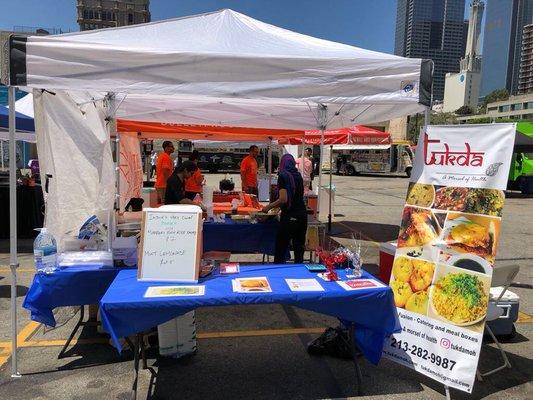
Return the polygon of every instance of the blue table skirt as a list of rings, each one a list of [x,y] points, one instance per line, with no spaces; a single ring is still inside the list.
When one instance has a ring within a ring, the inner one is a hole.
[[[262,223],[253,224],[249,223],[236,223],[230,219],[226,219],[226,223],[219,223],[205,222],[203,226],[203,247],[204,251],[218,250],[236,253],[256,253],[274,255],[275,245],[275,240],[279,224],[277,221],[270,221]]]
[[[72,267],[59,270],[49,274],[38,272],[35,275],[31,286],[23,302],[23,307],[30,310],[32,320],[54,327],[56,323],[53,313],[54,308],[62,306],[77,306],[93,304],[97,304],[121,269],[110,268],[88,267]],[[131,272],[135,273],[136,269]]]
[[[258,304],[286,304],[335,317],[354,324],[356,329],[356,343],[370,362],[377,363],[381,357],[384,338],[400,329],[391,289],[387,287],[347,291],[334,282],[325,282],[317,277],[325,292],[292,292],[285,282],[285,278],[314,278],[316,274],[311,273],[302,265],[283,265],[243,266],[239,275],[213,275],[201,280],[199,284],[205,285],[205,296],[154,298],[143,298],[148,286],[173,285],[168,283],[144,282],[137,281],[135,271],[122,270],[112,283],[100,302],[103,327],[111,335],[114,345],[121,351],[119,338],[142,332],[202,306],[216,306]],[[272,288],[273,293],[233,293],[231,280],[237,277],[259,277],[266,276]],[[366,272],[363,278],[372,278]],[[345,272],[340,271],[341,278]]]

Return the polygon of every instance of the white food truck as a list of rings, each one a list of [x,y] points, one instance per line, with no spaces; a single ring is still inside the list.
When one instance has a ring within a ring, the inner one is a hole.
[[[408,178],[411,172],[414,156],[413,152],[408,142],[402,142],[384,145],[337,145],[333,147],[333,157],[335,161],[337,174],[355,175],[363,173],[380,174],[405,174]]]

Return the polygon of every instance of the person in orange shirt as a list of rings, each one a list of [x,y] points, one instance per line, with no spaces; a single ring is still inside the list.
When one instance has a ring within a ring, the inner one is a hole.
[[[197,168],[191,176],[186,180],[185,185],[186,197],[190,199],[190,200],[194,200],[195,196],[202,193],[203,189],[203,185],[204,177],[201,173],[199,166],[198,168],[199,155],[198,151],[194,150],[189,157],[189,160],[195,164]]]
[[[158,155],[156,163],[156,179],[155,186],[158,197],[158,203],[163,204],[165,203],[165,193],[168,179],[172,173],[174,168],[173,162],[170,156],[174,151],[174,144],[170,141],[164,141],[162,146],[164,151]]]
[[[242,190],[246,193],[251,194],[258,195],[258,190],[257,175],[258,167],[257,158],[259,153],[259,149],[257,145],[252,145],[249,149],[249,155],[244,158],[241,162],[240,167],[241,180],[242,186]]]

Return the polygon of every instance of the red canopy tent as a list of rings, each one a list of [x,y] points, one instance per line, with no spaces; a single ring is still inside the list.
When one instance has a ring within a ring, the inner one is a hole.
[[[324,131],[324,145],[390,145],[391,141],[390,134],[379,130],[362,125],[356,125],[352,127]],[[311,145],[320,145],[321,139],[321,133],[317,130],[307,131],[306,130],[305,135],[304,143]],[[290,137],[292,138],[279,140],[279,144],[286,144],[297,145],[302,143],[302,139],[298,137]]]

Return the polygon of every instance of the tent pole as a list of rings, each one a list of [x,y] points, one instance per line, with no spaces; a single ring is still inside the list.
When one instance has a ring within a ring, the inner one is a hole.
[[[305,132],[304,134],[304,138],[302,141],[301,157],[300,170],[300,171],[303,178],[304,170],[304,166],[305,148]],[[305,190],[304,191],[305,193]]]
[[[318,120],[321,137],[320,138],[320,146],[319,169],[318,191],[317,206],[317,213],[320,218],[320,202],[322,186],[322,174],[323,154],[324,138],[324,134],[327,124],[327,106],[322,104],[318,104]]]
[[[329,200],[328,225],[328,232],[330,232],[331,234],[332,228],[332,163],[333,145],[330,145],[330,155],[329,159],[330,163],[329,178],[329,189],[330,191],[329,196]]]
[[[426,128],[429,124],[430,126],[430,108],[428,107],[426,107],[424,111],[424,125]]]
[[[269,176],[268,183],[268,201],[270,202],[271,201],[271,197],[272,177],[272,138],[269,138],[268,153],[268,178]]]
[[[12,347],[11,364],[12,366],[11,377],[15,378],[20,376],[17,365],[17,305],[16,300],[17,270],[18,266],[17,253],[17,204],[16,181],[16,145],[15,134],[16,130],[15,103],[15,87],[9,85],[8,90],[9,116],[9,193],[10,215],[10,259],[11,281],[11,331]]]
[[[0,140],[0,145],[1,163],[1,168],[4,169],[4,141],[2,140]]]

